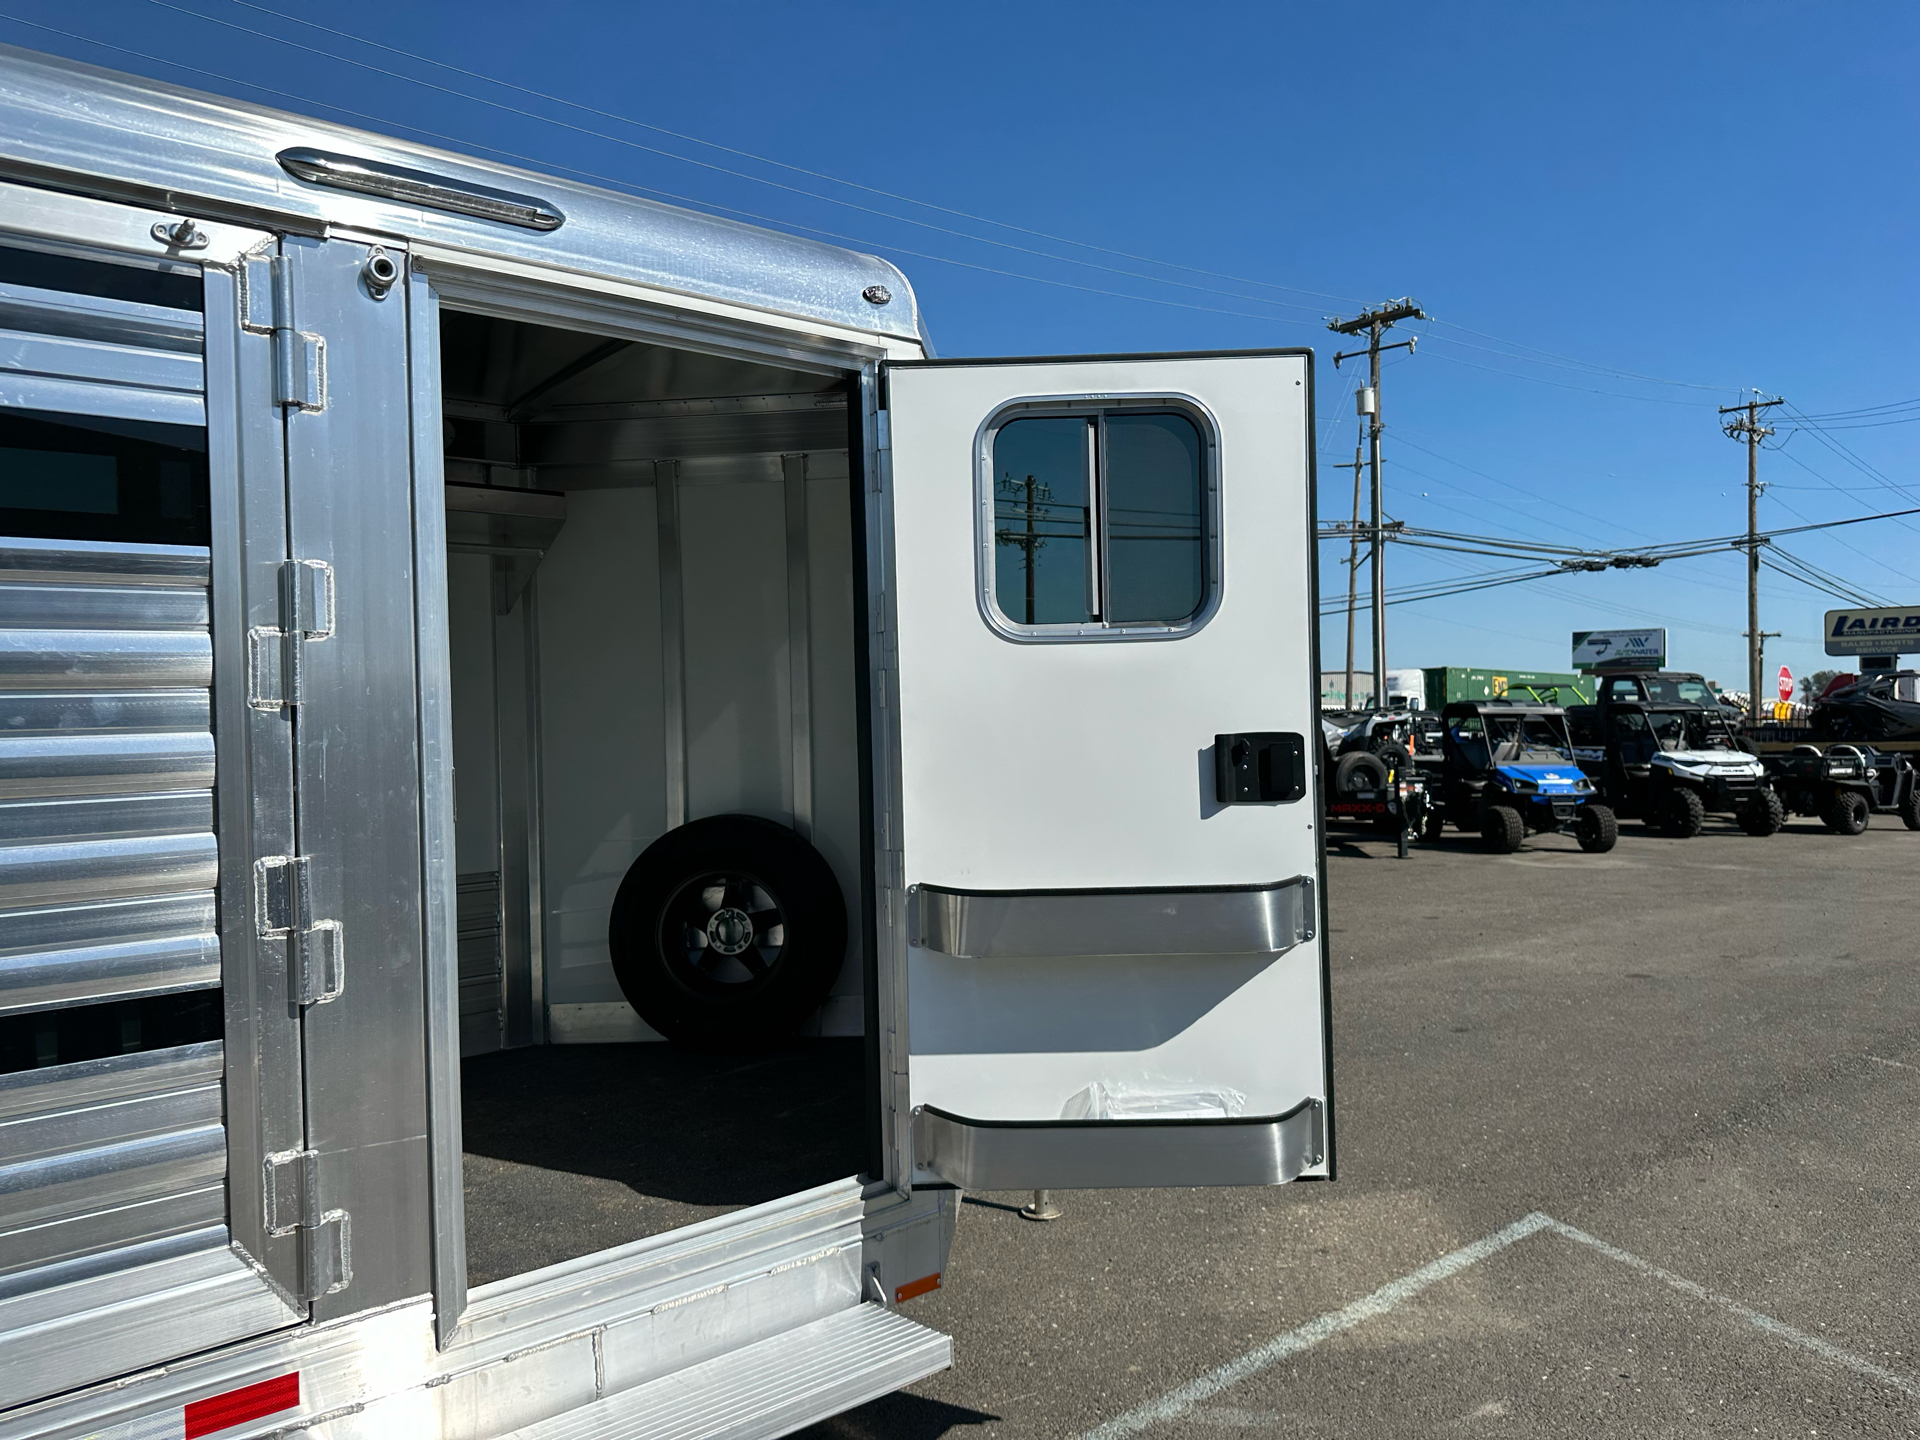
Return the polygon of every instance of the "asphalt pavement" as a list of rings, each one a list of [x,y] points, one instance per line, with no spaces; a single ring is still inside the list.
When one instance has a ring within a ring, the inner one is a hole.
[[[1118,1436],[1908,1436],[1920,1433],[1920,1237],[1915,1148],[1920,1072],[1920,835],[1881,815],[1863,837],[1836,837],[1807,820],[1757,840],[1718,820],[1694,840],[1661,839],[1629,824],[1611,854],[1591,857],[1561,837],[1535,837],[1515,856],[1491,856],[1464,835],[1395,859],[1393,844],[1335,831],[1329,864],[1339,1180],[1266,1190],[1066,1192],[1059,1222],[1023,1221],[1015,1193],[966,1196],[946,1283],[905,1312],[955,1337],[953,1370],[807,1432],[815,1440]]]

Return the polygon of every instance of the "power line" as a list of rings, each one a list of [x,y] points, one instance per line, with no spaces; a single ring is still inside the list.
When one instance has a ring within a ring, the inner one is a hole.
[[[1139,262],[1276,290],[1344,303],[1359,303],[1351,298],[1276,283],[1132,253],[1019,225],[884,189],[776,159],[614,112],[586,105],[480,72],[467,69],[324,25],[244,0],[229,0],[234,4],[278,19],[287,20],[341,38],[424,64],[597,116],[747,159],[889,199],[1043,239]],[[197,12],[187,11],[213,23],[232,24]],[[271,40],[280,38],[264,32],[248,30]],[[345,57],[331,56],[345,63],[360,64]],[[249,27],[232,26],[245,31]],[[494,103],[480,99],[478,103]],[[1076,264],[1065,257],[1056,257]],[[410,81],[414,77],[400,76]]]
[[[1287,325],[1309,325],[1310,321],[1115,291],[1007,270],[847,234],[700,199],[485,144],[255,82],[1,12],[0,19],[152,63],[383,126],[539,168],[547,172],[570,175],[602,184],[622,192],[669,200],[676,203],[880,250],[991,274],[1103,296]]]
[[[976,223],[1127,260],[1269,290],[1340,301],[1346,297],[1148,256],[1024,226],[811,169],[576,101],[347,32],[245,0],[229,0],[232,4],[418,63],[593,116],[631,126],[800,175]],[[617,144],[810,198],[975,242],[1007,249],[1064,264],[1078,265],[1155,284],[1168,285],[1252,303],[1298,309],[1311,308],[1291,302],[1244,294],[1189,283],[1035,249],[1002,241],[865,205],[641,143],[468,92],[317,47],[272,32],[213,16],[167,0],[148,0],[151,4],[213,24],[418,86]],[[1638,382],[1713,391],[1729,388],[1653,377],[1570,357],[1519,342],[1511,341],[1447,321],[1438,321],[1449,328],[1543,357],[1539,362],[1520,355],[1506,356],[1520,363],[1551,363],[1597,374],[1610,375]],[[316,104],[361,118],[373,118],[347,108],[317,101],[207,70],[163,59],[12,16],[2,16],[20,23],[159,63],[174,65],[186,70],[310,104]],[[751,212],[637,185],[629,188],[732,214],[744,215],[756,220],[869,245],[874,242]],[[1117,298],[1154,301],[1149,297],[1076,286],[1063,282],[1002,270],[896,246],[877,246],[926,259],[1039,283],[1051,283]],[[1198,306],[1189,307],[1253,319],[1273,319],[1287,323],[1284,317]],[[548,166],[626,188],[630,184],[569,167]],[[401,127],[456,144],[472,145],[467,141],[411,126]],[[1447,343],[1464,345],[1498,355],[1504,353],[1448,336],[1432,336]],[[538,164],[546,163],[492,147],[474,145],[478,149]],[[1533,379],[1540,383],[1556,383],[1491,367],[1479,367],[1514,378]],[[1619,398],[1640,399],[1655,398],[1598,390],[1590,391]],[[1454,356],[1444,356],[1456,363],[1473,364]],[[381,124],[398,124],[380,119]]]
[[[283,36],[206,14],[168,0],[147,0],[150,4],[212,24],[312,54],[427,89],[590,137],[737,178],[886,219],[927,229],[940,233],[1061,263],[1078,265],[1104,272],[1236,299],[1243,302],[1282,306],[1288,308],[1312,311],[1319,308],[1294,302],[1268,299],[1133,271],[1067,256],[1061,256],[1010,242],[972,234],[932,222],[866,205],[691,157],[560,119],[414,76],[329,51]],[[690,136],[612,113],[578,105],[537,91],[451,66],[384,45],[376,47],[423,63],[437,66],[573,108],[700,144],[712,144]],[[843,184],[853,184],[798,167],[725,146],[713,145],[718,150]],[[856,184],[857,188],[915,204],[926,203]],[[989,224],[1004,224],[977,216],[965,215],[970,219]],[[1022,226],[1002,225],[1006,228],[1037,235],[1044,232],[1026,231]],[[354,39],[328,27],[314,25],[328,33]],[[930,205],[926,207],[960,215],[966,212],[952,211],[946,207]],[[1043,237],[1069,244],[1082,243],[1051,236]],[[237,4],[245,4],[245,0],[231,0]],[[251,9],[262,9],[257,6],[245,5]],[[1097,246],[1086,246],[1092,249],[1105,249]],[[1148,259],[1145,263],[1163,263]],[[279,12],[262,11],[273,15]],[[1266,282],[1241,282],[1261,284]]]
[[[1381,454],[1382,418],[1380,401],[1381,355],[1383,350],[1414,349],[1415,339],[1384,346],[1381,342],[1386,331],[1401,321],[1426,318],[1417,303],[1406,297],[1376,306],[1350,319],[1328,318],[1327,329],[1335,334],[1348,336],[1367,335],[1366,350],[1333,355],[1336,371],[1342,360],[1365,354],[1369,360],[1368,385],[1360,394],[1359,413],[1365,417],[1371,494],[1370,555],[1371,564],[1373,693],[1377,698],[1386,695],[1386,647],[1383,520],[1384,500]]]

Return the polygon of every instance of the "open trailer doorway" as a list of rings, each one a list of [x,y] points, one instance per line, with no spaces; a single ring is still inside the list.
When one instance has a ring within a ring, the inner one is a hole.
[[[868,1045],[856,562],[846,377],[446,308],[440,326],[455,812],[466,1265],[470,1284],[482,1285],[880,1167]]]

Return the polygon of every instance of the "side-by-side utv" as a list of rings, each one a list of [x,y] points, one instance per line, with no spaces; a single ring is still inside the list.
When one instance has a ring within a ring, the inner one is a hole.
[[[1617,837],[1616,819],[1574,757],[1564,712],[1559,706],[1517,704],[1500,699],[1452,703],[1442,711],[1443,749],[1437,784],[1441,809],[1460,829],[1478,830],[1491,851],[1509,853],[1518,849],[1528,833],[1571,832],[1585,852],[1604,852],[1613,848]]]
[[[1659,704],[1622,700],[1568,708],[1567,719],[1579,762],[1618,815],[1637,819],[1673,839],[1698,835],[1708,812],[1729,813],[1749,835],[1766,836],[1778,831],[1785,818],[1781,801],[1768,784],[1762,762],[1740,748],[1731,724],[1719,707]]]

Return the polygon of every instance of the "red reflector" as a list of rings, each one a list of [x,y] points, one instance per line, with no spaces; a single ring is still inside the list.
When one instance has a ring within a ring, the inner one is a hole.
[[[188,1404],[184,1410],[184,1440],[193,1440],[255,1419],[298,1406],[300,1402],[298,1371]]]
[[[902,1303],[940,1288],[941,1277],[939,1272],[895,1288],[896,1303]]]

